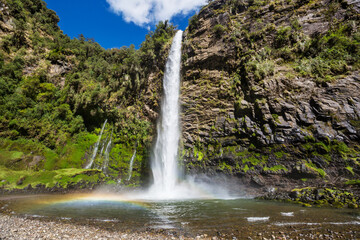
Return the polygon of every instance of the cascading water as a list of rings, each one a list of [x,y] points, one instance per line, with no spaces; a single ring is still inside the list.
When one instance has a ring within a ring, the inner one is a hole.
[[[87,169],[91,168],[93,164],[95,158],[97,154],[99,146],[102,136],[103,133],[107,122],[107,119],[106,119],[103,125],[97,142],[96,142],[94,150],[91,158],[89,163],[84,167]]]
[[[127,181],[130,181],[132,174],[133,167],[134,161],[136,157],[136,146],[135,149],[130,161],[129,171],[128,173],[128,177]]]
[[[110,138],[108,144],[106,146],[104,156],[105,157],[103,165],[103,172],[107,172],[108,167],[109,163],[109,156],[111,148],[112,141],[112,137],[113,131],[110,136]]]
[[[150,190],[152,192],[156,192],[165,196],[171,195],[179,180],[178,160],[178,148],[180,136],[179,105],[180,83],[181,46],[182,42],[182,31],[178,31],[174,38],[166,65],[165,73],[163,81],[164,94],[161,106],[161,117],[157,127],[157,138],[153,154],[151,165],[154,181],[153,185]]]
[[[193,177],[183,177],[179,168],[178,159],[178,150],[180,138],[180,105],[179,101],[180,91],[180,77],[181,55],[182,31],[178,31],[174,38],[166,65],[163,83],[163,89],[164,93],[161,106],[161,113],[159,121],[157,125],[157,137],[153,151],[151,162],[151,168],[154,182],[146,192],[139,192],[138,194],[130,195],[127,197],[138,199],[165,200],[191,199],[212,198],[228,198],[229,196],[226,188],[222,185],[213,184],[213,182],[207,178],[199,176]]]
[[[102,155],[103,154],[108,141],[108,137],[106,137],[105,141],[103,143],[100,151],[100,155]]]

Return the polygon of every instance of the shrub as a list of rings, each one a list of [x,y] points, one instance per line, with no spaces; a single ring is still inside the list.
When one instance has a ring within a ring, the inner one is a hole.
[[[192,32],[197,28],[199,23],[199,19],[197,14],[193,15],[189,20],[189,27],[188,25],[189,31],[190,33],[194,33]]]
[[[291,32],[292,30],[290,26],[285,26],[287,27],[280,27],[282,28],[278,29],[277,34],[275,38],[274,46],[277,48],[279,48],[283,47],[289,43],[291,35]]]
[[[247,72],[251,74],[252,73],[256,81],[259,81],[265,78],[274,74],[275,69],[275,65],[273,61],[271,60],[259,60],[255,59],[247,63],[247,67],[246,68]]]
[[[223,35],[226,29],[223,25],[219,24],[217,25],[215,25],[213,29],[213,31],[216,37],[219,38]]]

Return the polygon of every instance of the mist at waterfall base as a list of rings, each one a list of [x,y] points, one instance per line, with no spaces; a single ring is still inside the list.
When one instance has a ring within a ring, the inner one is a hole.
[[[212,182],[209,182],[209,177],[206,182],[195,176],[189,177],[184,177],[178,163],[178,152],[181,132],[180,119],[180,82],[181,52],[182,38],[183,32],[179,30],[174,37],[166,65],[163,81],[163,93],[160,118],[157,125],[157,136],[151,159],[151,167],[153,179],[153,183],[148,190],[133,195],[133,197],[138,199],[159,200],[199,199],[206,198],[230,198],[229,194],[224,186],[218,186]]]

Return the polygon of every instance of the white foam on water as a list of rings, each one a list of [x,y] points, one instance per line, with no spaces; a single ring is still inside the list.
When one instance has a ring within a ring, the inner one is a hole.
[[[284,216],[289,217],[293,217],[294,216],[294,212],[281,212],[281,215]]]
[[[248,217],[246,218],[248,222],[262,222],[269,221],[270,217]]]
[[[273,225],[278,226],[284,226],[301,225],[313,226],[316,225],[323,225],[327,224],[332,225],[360,225],[360,222],[358,221],[351,221],[349,222],[331,222],[315,223],[297,222],[290,222],[282,223],[276,222],[278,223],[273,223]]]

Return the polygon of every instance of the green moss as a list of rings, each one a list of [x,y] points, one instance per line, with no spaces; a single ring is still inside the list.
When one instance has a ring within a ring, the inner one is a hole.
[[[310,162],[306,162],[305,165],[307,168],[312,170],[313,171],[318,173],[320,177],[321,176],[323,179],[326,175],[326,173],[323,169],[319,168],[316,167],[315,164],[314,164]]]
[[[352,175],[356,175],[355,174],[352,167],[348,166],[346,168]]]
[[[347,185],[360,185],[360,180],[356,179],[358,180],[349,180],[344,183]]]
[[[279,116],[278,114],[272,114],[272,117],[276,123],[280,123]]]
[[[312,205],[308,203],[301,203],[303,207],[312,207]]]
[[[9,163],[13,160],[21,159],[24,155],[24,153],[22,152],[14,151],[0,150],[0,165],[6,166]]]
[[[278,172],[283,170],[283,171],[287,172],[288,170],[285,166],[281,165],[277,165],[270,168],[266,167],[264,167],[264,171]]]
[[[193,152],[194,156],[196,157],[198,161],[202,161],[204,157],[204,153],[198,149],[199,148],[194,147]]]
[[[242,169],[245,173],[250,170],[249,166],[247,165],[245,165]]]
[[[315,143],[314,145],[319,153],[324,153],[322,154],[329,153],[331,150],[330,146],[329,146],[322,142],[317,142],[319,143]]]
[[[87,184],[96,184],[104,178],[104,175],[98,170],[93,170],[75,169],[73,168],[69,169],[65,169],[50,171],[41,171],[37,172],[31,171],[14,171],[7,169],[3,167],[0,167],[0,182],[3,182],[2,187],[9,190],[14,189],[22,189],[30,185],[34,188],[38,185],[42,185],[47,188],[51,188],[57,186],[62,188],[66,188],[72,185],[80,183]]]
[[[224,161],[219,164],[219,168],[223,171],[226,170],[230,172],[232,172],[232,167],[225,162]]]
[[[253,155],[249,155],[251,156],[248,156],[244,159],[242,159],[242,163],[249,163],[254,166],[258,165],[262,163],[263,163],[262,159],[260,159]]]
[[[276,158],[282,159],[280,158],[284,158],[282,157],[286,154],[285,153],[281,151],[282,152],[276,152],[273,154],[277,157]]]
[[[303,188],[297,188],[290,190],[293,192],[305,192],[303,191],[307,192],[311,191],[315,189],[314,187],[307,187]]]
[[[110,180],[105,183],[108,185],[117,185],[117,182],[113,180]]]
[[[331,149],[339,154],[344,158],[346,158],[348,153],[350,153],[352,152],[350,148],[343,142],[340,142],[336,140],[332,141],[331,145]]]
[[[83,166],[84,162],[84,157],[89,148],[95,144],[98,138],[98,136],[94,134],[84,132],[77,135],[76,138],[71,141],[68,141],[64,148],[62,149],[60,154],[61,156],[56,163],[56,167],[61,169],[62,168],[80,168]]]
[[[360,130],[360,120],[350,120],[350,123],[358,130]]]
[[[56,161],[58,160],[59,156],[54,152],[50,150],[46,150],[44,155],[46,159],[45,161],[44,168],[46,170],[53,170],[55,167]]]

